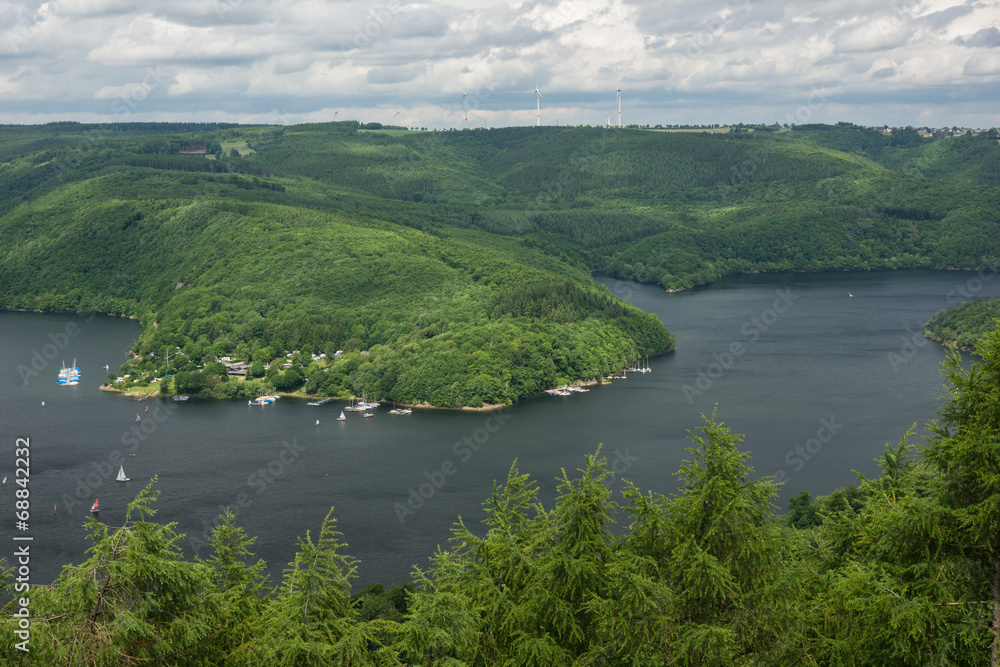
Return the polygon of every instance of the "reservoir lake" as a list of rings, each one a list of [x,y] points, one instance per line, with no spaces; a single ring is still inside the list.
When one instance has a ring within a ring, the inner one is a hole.
[[[437,547],[447,548],[452,524],[460,515],[470,526],[480,520],[494,481],[504,481],[513,462],[538,482],[542,501],[550,507],[562,468],[571,476],[599,446],[615,474],[610,483],[617,492],[626,478],[642,489],[668,494],[677,491],[676,473],[691,444],[687,434],[713,412],[743,439],[756,475],[773,475],[783,483],[776,504],[781,512],[802,489],[818,496],[858,481],[853,471],[876,476],[874,458],[915,424],[919,435],[941,405],[943,348],[921,337],[920,328],[934,312],[969,298],[1000,296],[1000,278],[990,272],[902,271],[898,272],[758,274],[724,279],[710,285],[672,295],[655,286],[598,277],[611,293],[656,316],[677,336],[676,352],[649,359],[650,370],[568,397],[538,396],[492,413],[418,409],[405,416],[389,415],[385,404],[369,420],[349,411],[345,422],[336,422],[344,401],[309,407],[304,399],[284,398],[270,406],[248,406],[245,401],[141,401],[97,389],[110,369],[118,369],[141,330],[135,321],[104,316],[0,312],[0,479],[0,536],[31,535],[31,583],[51,583],[65,564],[82,562],[88,545],[83,528],[95,497],[100,499],[100,521],[120,527],[127,504],[154,475],[158,476],[157,522],[176,522],[186,556],[210,557],[206,534],[225,507],[232,507],[276,582],[308,529],[314,537],[331,506],[350,555],[360,560],[356,587],[372,582],[401,583],[409,579],[413,564],[425,567]],[[28,531],[15,530],[15,446],[18,438],[30,438],[30,517]],[[57,387],[57,371],[75,359],[83,374],[79,386]],[[121,464],[132,481],[114,481]]]

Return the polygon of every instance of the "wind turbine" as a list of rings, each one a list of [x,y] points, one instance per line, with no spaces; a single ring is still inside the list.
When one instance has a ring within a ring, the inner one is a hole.
[[[536,84],[536,87],[534,91],[537,97],[536,102],[536,126],[540,126],[540,99],[542,95]]]
[[[620,87],[617,89],[618,109],[618,127],[621,128],[621,94],[622,90]]]
[[[468,118],[467,99],[467,95],[464,91],[463,94],[464,116],[465,125],[465,129],[468,130]]]
[[[335,110],[334,117],[334,122],[336,122],[336,117],[339,112],[339,110]]]

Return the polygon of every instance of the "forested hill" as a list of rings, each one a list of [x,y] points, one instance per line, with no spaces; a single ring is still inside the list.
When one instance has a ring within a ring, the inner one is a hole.
[[[251,376],[280,389],[299,388],[322,395],[369,394],[405,402],[452,406],[510,402],[557,384],[606,374],[639,357],[672,349],[673,339],[656,319],[627,306],[589,280],[591,269],[680,289],[740,271],[980,267],[1000,256],[1000,147],[992,134],[926,141],[910,130],[887,136],[848,125],[718,134],[554,127],[438,132],[372,129],[351,122],[263,127],[199,124],[54,125],[0,128],[0,307],[51,310],[93,310],[139,316],[144,328],[129,382],[167,374],[163,354],[170,350],[174,385],[159,389],[235,396],[259,389],[256,383],[229,382],[214,358],[226,355],[251,362]],[[313,362],[310,352],[346,351],[336,363]],[[265,364],[299,349],[289,362]]]
[[[971,352],[975,350],[976,344],[984,335],[1000,327],[1000,298],[984,299],[980,298],[956,304],[934,314],[924,326],[923,332],[926,337],[939,343]]]

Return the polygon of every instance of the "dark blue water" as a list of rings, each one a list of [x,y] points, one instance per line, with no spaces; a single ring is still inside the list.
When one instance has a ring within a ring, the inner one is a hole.
[[[929,315],[968,296],[1000,295],[1000,279],[963,272],[909,272],[757,275],[729,279],[678,295],[629,282],[602,280],[613,293],[658,316],[677,337],[677,352],[650,360],[651,374],[636,374],[581,395],[529,399],[496,415],[433,410],[391,417],[383,407],[370,420],[348,411],[348,420],[338,424],[339,402],[315,408],[287,397],[268,407],[250,407],[244,402],[142,402],[98,391],[106,364],[117,369],[140,330],[136,323],[116,318],[0,312],[0,477],[9,477],[0,494],[0,539],[14,532],[14,446],[17,437],[31,437],[31,490],[32,582],[49,583],[64,564],[82,560],[87,545],[82,527],[94,498],[100,497],[100,521],[121,526],[126,505],[152,476],[158,476],[158,521],[176,521],[187,554],[209,555],[200,541],[223,507],[232,507],[276,577],[295,553],[296,537],[317,529],[332,506],[351,555],[360,559],[358,582],[400,582],[448,539],[457,516],[476,522],[494,481],[505,479],[512,462],[539,481],[544,501],[551,501],[561,468],[572,474],[599,444],[616,471],[640,487],[670,494],[692,430],[718,405],[718,418],[744,437],[757,474],[775,475],[784,482],[779,506],[803,489],[820,495],[857,480],[851,470],[876,475],[875,457],[916,422],[920,432],[939,406],[941,349],[918,335]],[[75,359],[84,372],[77,387],[56,387],[59,364]],[[121,464],[132,481],[113,481]]]

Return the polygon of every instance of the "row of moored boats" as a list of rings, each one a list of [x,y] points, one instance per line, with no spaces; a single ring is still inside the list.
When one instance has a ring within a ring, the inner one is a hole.
[[[574,393],[585,393],[591,390],[575,386],[569,386],[564,388],[550,390],[548,393],[552,396],[568,396]]]
[[[74,358],[73,367],[66,367],[63,361],[63,366],[59,371],[57,377],[57,384],[61,386],[71,386],[79,384],[81,372],[80,368],[76,366],[76,361]]]

